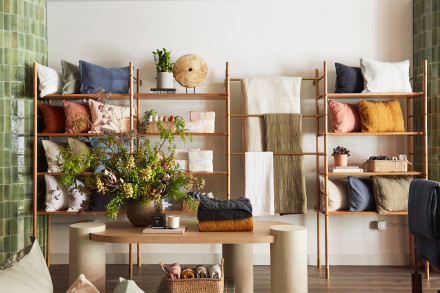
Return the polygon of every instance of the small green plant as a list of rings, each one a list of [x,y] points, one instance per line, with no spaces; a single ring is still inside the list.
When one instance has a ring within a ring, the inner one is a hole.
[[[347,156],[350,156],[350,152],[347,148],[339,146],[333,149],[332,157],[333,156],[343,154],[347,154]]]
[[[167,51],[164,47],[163,50],[164,51],[157,49],[156,52],[153,51],[154,60],[156,64],[156,71],[159,72],[173,72],[174,63],[171,63],[171,56],[170,58],[171,51]]]

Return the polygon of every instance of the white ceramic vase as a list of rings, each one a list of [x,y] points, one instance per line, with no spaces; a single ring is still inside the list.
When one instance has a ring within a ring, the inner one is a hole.
[[[156,87],[162,89],[169,89],[174,88],[173,83],[173,73],[171,72],[157,72],[157,74]]]

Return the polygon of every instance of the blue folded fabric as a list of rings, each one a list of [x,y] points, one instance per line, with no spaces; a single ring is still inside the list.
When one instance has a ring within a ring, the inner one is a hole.
[[[103,67],[84,61],[80,60],[79,64],[81,76],[80,81],[80,94],[95,94],[99,88],[104,89],[107,93],[110,92],[115,94],[118,93],[128,93],[129,89],[129,85],[130,73],[129,67],[115,68],[107,68]]]

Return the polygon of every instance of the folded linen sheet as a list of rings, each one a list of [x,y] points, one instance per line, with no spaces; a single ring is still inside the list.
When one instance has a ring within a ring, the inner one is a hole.
[[[219,265],[217,264],[215,264],[209,267],[209,277],[213,279],[221,279],[222,275],[221,274],[221,270]]]
[[[196,271],[196,278],[208,278],[208,270],[206,266],[207,265],[198,265],[196,268],[195,273]]]
[[[292,77],[269,76],[265,77],[251,77],[243,78],[242,82],[243,100],[243,114],[250,114],[283,113],[300,113],[300,97],[301,77]],[[250,117],[244,119],[243,135],[244,147],[245,152],[258,152],[263,151],[263,122],[261,118],[257,117]]]
[[[199,221],[199,231],[204,232],[211,232],[240,231],[252,231],[253,229],[253,218],[248,218],[246,219],[235,220],[213,221]]]
[[[181,267],[179,263],[173,263],[173,264],[169,270],[169,274],[168,278],[171,279],[180,279],[181,275]]]
[[[213,172],[213,151],[211,150],[198,150],[200,151],[193,150],[189,150],[188,154],[189,160],[189,171],[194,172]]]
[[[274,204],[276,213],[286,213],[305,214],[307,210],[307,200],[305,182],[305,174],[304,159],[303,155],[279,155],[274,158],[274,175],[275,197]],[[301,114],[264,114],[265,132],[265,150],[275,152],[285,153],[288,152],[302,152],[302,119]]]
[[[212,221],[231,220],[251,218],[252,216],[252,206],[249,199],[241,197],[237,199],[231,200],[225,200],[213,199],[206,196],[201,196],[201,201],[198,207],[198,212],[197,217],[199,221]]]
[[[211,111],[205,112],[194,111],[190,111],[190,121],[192,122],[196,122],[200,123],[200,132],[205,133],[214,133],[215,129],[215,112]]]
[[[274,177],[273,152],[245,152],[245,197],[250,199],[253,210],[253,216],[259,216],[274,215]]]
[[[183,267],[182,270],[181,275],[181,279],[190,279],[195,278],[195,272],[193,268],[189,267]]]

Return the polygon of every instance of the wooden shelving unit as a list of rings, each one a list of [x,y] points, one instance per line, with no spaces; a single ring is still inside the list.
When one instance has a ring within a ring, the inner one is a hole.
[[[327,64],[324,60],[323,93],[319,93],[319,88],[317,85],[315,94],[316,120],[317,129],[316,138],[317,151],[319,152],[320,145],[324,144],[322,149],[324,160],[323,166],[318,160],[316,165],[317,175],[317,184],[319,184],[319,176],[324,176],[325,180],[325,201],[324,206],[321,206],[321,195],[319,186],[317,194],[317,206],[314,208],[317,213],[317,264],[319,268],[321,267],[320,222],[320,215],[324,214],[325,250],[326,278],[330,278],[329,255],[329,215],[374,215],[379,213],[375,211],[352,212],[348,211],[328,211],[328,184],[329,176],[375,176],[412,175],[427,179],[428,173],[427,160],[427,62],[425,59],[423,70],[423,74],[415,77],[423,79],[423,92],[400,93],[328,93],[328,83]],[[328,162],[329,156],[328,141],[331,136],[401,136],[406,137],[407,157],[410,162],[414,160],[413,145],[413,138],[422,136],[423,145],[423,153],[419,155],[423,156],[423,170],[412,170],[410,167],[408,172],[347,172],[343,173],[335,172],[329,172],[329,166]],[[406,100],[406,110],[407,132],[393,132],[379,133],[375,132],[365,133],[360,132],[356,133],[333,133],[328,131],[328,99],[384,99],[397,98]],[[412,131],[412,119],[416,116],[420,116],[423,120],[423,127],[422,131]],[[411,114],[413,107],[412,101],[417,98],[422,100],[423,112]],[[399,212],[383,213],[379,215],[407,215],[407,211],[397,211]],[[319,132],[320,126],[323,126],[324,132]],[[319,76],[317,68],[315,76]],[[323,113],[319,112],[322,106]],[[412,250],[410,243],[410,255]],[[319,142],[320,138],[324,142]]]

